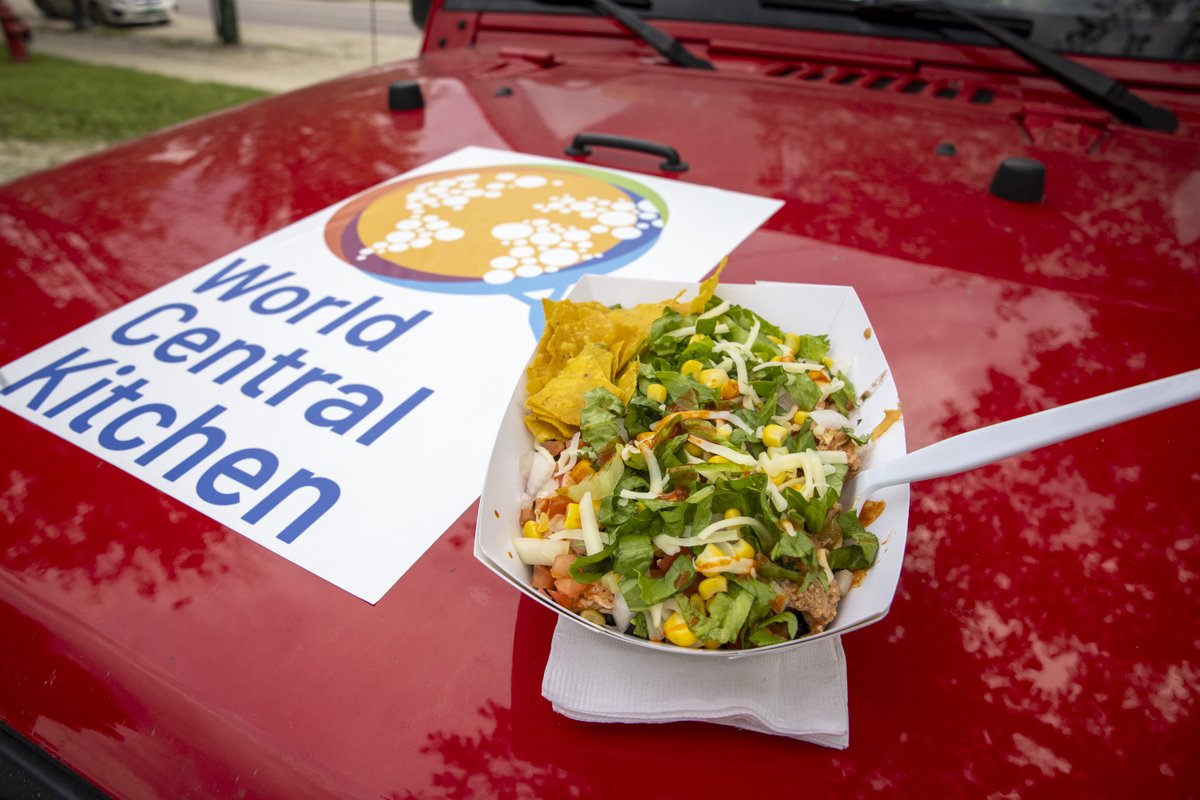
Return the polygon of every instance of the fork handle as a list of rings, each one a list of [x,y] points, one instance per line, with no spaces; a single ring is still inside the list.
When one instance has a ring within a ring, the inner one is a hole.
[[[1200,369],[1197,369],[1014,419],[954,436],[925,447],[882,465],[865,470],[857,476],[855,502],[856,507],[877,490],[889,486],[957,474],[1007,458],[1200,398]]]

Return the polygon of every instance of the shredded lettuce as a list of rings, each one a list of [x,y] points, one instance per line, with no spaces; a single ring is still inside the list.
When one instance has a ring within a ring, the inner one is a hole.
[[[849,511],[837,517],[837,523],[841,530],[843,545],[830,551],[827,557],[830,568],[834,570],[845,569],[856,570],[869,568],[875,561],[879,547],[878,537],[863,528],[854,511]]]
[[[621,439],[621,422],[625,415],[625,405],[615,394],[599,386],[584,393],[584,403],[580,417],[580,430],[581,440],[587,443],[591,450],[597,455],[607,452]]]

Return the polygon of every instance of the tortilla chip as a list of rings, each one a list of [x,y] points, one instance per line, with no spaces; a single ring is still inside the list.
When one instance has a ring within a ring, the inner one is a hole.
[[[637,388],[637,383],[639,375],[639,362],[635,360],[629,363],[621,373],[616,383],[618,390],[616,393],[620,398],[622,402],[627,404],[632,397]]]
[[[528,398],[526,405],[536,417],[549,422],[561,422],[578,428],[585,393],[593,388],[602,387],[616,394],[620,391],[610,380],[612,372],[612,354],[601,344],[589,343],[537,392]]]
[[[525,424],[538,442],[542,442],[553,439],[568,441],[574,434],[574,430],[554,422],[544,420],[530,413],[524,419]]]
[[[534,356],[527,369],[527,407],[532,413],[526,417],[526,425],[540,442],[552,438],[569,439],[578,428],[584,393],[596,387],[606,388],[627,403],[636,389],[638,376],[636,355],[643,345],[653,323],[669,307],[684,315],[702,312],[713,295],[725,264],[723,259],[711,277],[700,285],[697,297],[689,302],[678,302],[680,296],[657,303],[646,303],[627,308],[611,309],[599,303],[543,300],[545,326]]]

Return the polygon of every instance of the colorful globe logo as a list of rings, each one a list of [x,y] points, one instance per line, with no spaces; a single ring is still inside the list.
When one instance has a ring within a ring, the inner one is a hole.
[[[625,177],[587,168],[532,164],[457,170],[423,175],[387,185],[353,199],[336,212],[326,227],[325,239],[330,250],[351,265],[379,279],[417,289],[457,293],[505,293],[529,304],[535,334],[541,331],[541,296],[558,297],[585,272],[606,273],[634,260],[653,247],[667,222],[666,202],[648,187]]]

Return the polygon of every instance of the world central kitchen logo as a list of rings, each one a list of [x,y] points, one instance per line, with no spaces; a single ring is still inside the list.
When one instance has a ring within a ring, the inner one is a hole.
[[[513,165],[432,173],[389,184],[355,198],[336,212],[325,229],[326,246],[347,263],[381,280],[419,290],[468,294],[503,293],[530,305],[533,333],[542,331],[541,296],[558,298],[585,273],[606,273],[633,261],[654,246],[668,221],[666,202],[650,188],[625,177],[591,169],[554,165]]]

